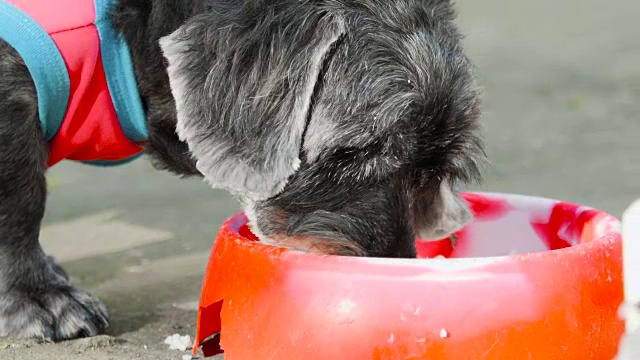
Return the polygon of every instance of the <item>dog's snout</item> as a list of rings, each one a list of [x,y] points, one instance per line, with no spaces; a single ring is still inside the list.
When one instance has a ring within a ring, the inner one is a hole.
[[[270,199],[257,203],[254,210],[254,225],[261,234],[261,240],[275,245],[318,254],[377,257],[415,257],[415,253],[413,224],[410,215],[408,191],[403,188],[404,183],[395,178],[377,182],[368,182],[356,181],[343,183],[330,180],[333,172],[323,169],[316,172],[303,165],[302,169],[294,176],[280,194]],[[312,177],[308,172],[314,172]]]

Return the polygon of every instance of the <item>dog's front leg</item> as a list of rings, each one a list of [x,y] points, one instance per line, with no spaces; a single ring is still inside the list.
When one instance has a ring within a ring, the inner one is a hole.
[[[48,147],[39,129],[37,100],[34,86],[26,67],[20,58],[6,43],[0,41],[0,336],[33,337],[54,341],[98,334],[108,326],[107,314],[103,305],[89,294],[71,285],[64,270],[45,255],[39,243],[39,231],[45,208],[46,192],[45,172],[47,163]]]

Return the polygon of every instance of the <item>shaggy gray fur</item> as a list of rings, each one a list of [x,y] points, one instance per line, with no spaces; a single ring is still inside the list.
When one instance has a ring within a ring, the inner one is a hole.
[[[454,190],[456,183],[478,179],[484,155],[478,133],[479,94],[470,64],[462,50],[450,0],[120,0],[110,16],[115,27],[123,34],[131,49],[139,90],[144,102],[150,136],[145,149],[156,166],[183,176],[204,176],[213,186],[228,189],[243,203],[253,229],[263,241],[300,250],[325,254],[394,257],[415,257],[414,236],[441,237],[458,229],[469,220],[469,212]],[[12,48],[0,39],[0,335],[35,337],[56,341],[101,333],[108,327],[106,310],[98,300],[71,285],[63,270],[43,253],[38,240],[46,199],[45,175],[48,147],[40,131],[34,85],[25,64]]]

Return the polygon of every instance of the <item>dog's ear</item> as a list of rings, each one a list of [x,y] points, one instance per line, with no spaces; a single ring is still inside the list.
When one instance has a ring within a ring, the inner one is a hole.
[[[316,10],[307,4],[267,7],[260,1],[247,3],[243,10],[218,11],[194,17],[173,33],[160,40],[160,45],[167,60],[171,89],[176,102],[178,122],[177,132],[181,140],[186,141],[197,162],[197,168],[214,187],[224,188],[241,197],[256,200],[268,198],[278,193],[300,164],[299,154],[307,118],[313,95],[326,55],[344,33],[344,24],[341,18]]]
[[[416,235],[419,239],[428,240],[438,240],[459,230],[466,225],[472,220],[472,215],[467,204],[454,190],[448,180],[444,180],[439,184],[435,184],[431,189],[421,192],[414,201],[413,206],[413,210],[415,221],[415,229]]]

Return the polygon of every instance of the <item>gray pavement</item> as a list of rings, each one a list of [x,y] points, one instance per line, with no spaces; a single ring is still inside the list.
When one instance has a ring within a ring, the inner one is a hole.
[[[467,37],[465,41],[485,91],[484,112],[485,134],[491,166],[486,172],[486,182],[478,189],[546,196],[595,206],[618,216],[640,193],[640,39],[639,35],[640,2],[633,0],[606,2],[594,0],[541,0],[535,1],[469,0],[459,2],[460,23]],[[204,267],[217,229],[223,220],[239,210],[235,201],[223,192],[211,190],[200,180],[183,180],[154,170],[144,159],[124,167],[105,169],[71,163],[60,164],[50,171],[50,198],[42,237],[45,248],[62,261],[76,282],[103,299],[109,308],[112,320],[111,337],[48,346],[0,338],[0,359],[180,359],[184,353],[169,350],[162,340],[173,333],[194,335],[195,308]],[[3,344],[15,345],[3,350]]]

